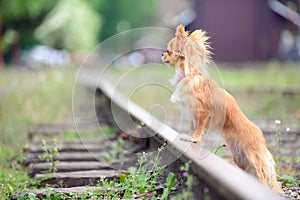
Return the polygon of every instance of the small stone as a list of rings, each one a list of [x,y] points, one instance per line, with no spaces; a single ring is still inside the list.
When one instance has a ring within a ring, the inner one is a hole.
[[[121,135],[122,139],[124,140],[128,140],[129,139],[129,135],[128,134],[123,132]]]
[[[209,193],[209,188],[208,187],[204,187],[203,192],[205,194]]]
[[[297,187],[295,186],[291,186],[289,189],[293,191],[296,191],[297,189]]]
[[[289,195],[292,197],[295,198],[299,197],[298,196],[297,192],[293,192]]]

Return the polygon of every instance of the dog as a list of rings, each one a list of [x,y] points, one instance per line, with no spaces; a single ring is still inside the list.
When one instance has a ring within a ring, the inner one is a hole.
[[[184,26],[178,25],[176,32],[175,37],[170,40],[167,46],[167,51],[163,53],[162,58],[163,62],[175,68],[175,75],[170,81],[176,88],[171,97],[171,102],[179,102],[187,106],[191,117],[190,131],[191,141],[195,143],[201,142],[204,129],[208,132],[219,130],[232,152],[234,162],[238,167],[255,176],[264,184],[281,193],[283,192],[276,179],[275,162],[266,146],[266,142],[263,133],[260,128],[250,121],[241,110],[236,101],[232,96],[214,81],[210,77],[206,69],[207,65],[211,58],[211,48],[208,42],[209,37],[205,31],[197,30],[190,34],[186,32]]]

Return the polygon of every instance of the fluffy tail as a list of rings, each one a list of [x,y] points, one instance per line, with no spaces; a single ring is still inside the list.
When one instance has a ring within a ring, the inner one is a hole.
[[[277,181],[277,176],[275,168],[275,164],[276,165],[271,153],[270,152],[267,148],[266,151],[266,179],[268,186],[280,193],[284,193],[280,186],[279,185]]]

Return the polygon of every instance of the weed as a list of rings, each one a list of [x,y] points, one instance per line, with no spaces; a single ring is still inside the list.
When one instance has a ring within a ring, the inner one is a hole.
[[[297,176],[292,176],[285,174],[281,176],[279,180],[284,183],[284,185],[288,187],[294,185],[300,186],[300,182],[297,180]],[[298,176],[298,180],[300,178],[299,174]]]
[[[160,154],[164,147],[164,145],[158,149],[156,156],[152,159],[152,167],[149,166],[149,162],[145,162],[149,159],[147,153],[143,152],[141,156],[138,160],[139,165],[138,168],[132,167],[128,169],[129,173],[128,174],[124,174],[119,177],[119,181],[108,181],[104,179],[101,179],[101,184],[105,191],[102,195],[103,199],[125,198],[125,199],[130,198],[142,198],[150,195],[152,196],[156,194],[156,189],[158,182],[158,177],[163,173],[163,169],[160,165]],[[172,173],[170,173],[166,181],[166,187],[164,190],[163,199],[167,199],[170,192],[173,187],[176,180],[176,176]]]
[[[125,152],[124,148],[125,142],[122,138],[119,137],[118,139],[118,143],[117,147],[120,151],[118,155],[119,160],[120,159],[124,159],[125,157]]]
[[[117,141],[116,147],[111,150],[111,151],[106,154],[105,153],[106,162],[109,164],[107,165],[112,165],[114,160],[119,159],[124,159],[125,157],[125,152],[124,148],[125,142],[122,138],[119,137]]]
[[[159,157],[160,153],[163,149],[163,147],[162,147],[158,149],[158,152],[156,156],[153,160],[153,165],[151,169],[149,169],[149,163],[147,163],[148,157],[147,153],[144,152],[138,161],[139,163],[139,167],[138,169],[132,168],[129,170],[130,174],[127,178],[126,182],[131,184],[126,184],[124,189],[124,197],[129,198],[127,197],[131,197],[135,194],[144,194],[155,191],[155,187],[157,184],[157,180],[158,176],[162,174],[163,170],[163,168],[159,167],[160,163],[160,159]]]
[[[210,150],[211,152],[220,157],[223,158],[224,156],[223,148],[226,147],[226,144],[222,144],[224,145],[221,145],[217,147]]]
[[[172,189],[175,189],[173,188],[176,181],[176,175],[173,173],[169,173],[167,178],[166,181],[166,187],[164,189],[163,193],[161,197],[162,200],[167,199]]]
[[[17,200],[39,200],[38,196],[37,195],[33,193],[29,193],[28,195],[22,196],[17,197]]]
[[[1,194],[0,199],[10,199],[12,194],[17,191],[21,191],[29,187],[27,186],[33,183],[33,180],[29,177],[27,172],[11,169],[9,170],[1,171],[0,174],[0,181],[1,179],[0,190]]]
[[[280,129],[281,129],[281,120],[276,119],[274,122],[275,124],[275,148],[276,154],[275,159],[277,163],[277,164],[281,164],[288,161],[289,159],[290,158],[281,156],[281,138],[284,134],[288,134],[288,133],[290,130],[290,128],[287,128],[285,133],[282,133]]]
[[[285,157],[281,156],[281,138],[282,134],[280,130],[281,121],[279,120],[275,120],[275,122],[274,122],[276,127],[275,130],[275,136],[276,154],[275,159],[277,163],[277,166],[280,165],[282,165],[284,163],[293,163],[297,164],[299,163],[299,159],[291,157]],[[289,167],[280,169],[277,167],[277,171],[279,171],[281,175],[279,178],[280,181],[287,187],[289,187],[295,185],[300,186],[299,179],[299,175],[297,175],[297,173],[290,165]],[[286,128],[286,130],[285,134],[287,134],[290,130],[290,128]]]
[[[279,120],[275,120],[275,122],[274,122],[276,127],[275,130],[275,137],[276,151],[277,155],[281,156],[280,155],[280,151],[281,147],[280,135],[281,133],[280,131],[280,127],[281,121]]]
[[[33,181],[29,176],[27,171],[23,169],[19,162],[14,162],[17,161],[22,161],[24,156],[24,152],[20,152],[12,153],[11,151],[0,146],[0,199],[10,199],[12,194],[17,191],[21,191],[27,188],[28,186],[29,185],[33,183]],[[12,162],[12,158],[16,158],[13,160],[13,164]]]
[[[189,173],[190,165],[191,162],[189,161],[190,162],[186,162],[185,165],[180,168],[182,176],[186,178],[185,185],[187,188],[180,194],[175,197],[172,198],[172,200],[179,200],[194,199],[193,193],[192,191],[193,187],[196,183],[196,179],[193,175]]]
[[[290,130],[290,128],[287,128],[285,133],[282,133],[280,129],[281,129],[281,120],[276,119],[274,122],[275,124],[275,148],[276,154],[275,158],[276,162],[278,162],[280,164],[285,162],[289,158],[283,157],[281,155],[281,136],[283,136],[283,134],[287,134]]]
[[[42,195],[37,195],[33,193],[29,193],[26,195],[22,196],[18,196],[17,199],[18,200],[41,200],[39,199],[48,200],[53,200],[70,199],[79,199],[78,196],[73,195],[69,195],[61,193],[59,193],[55,192],[53,188],[49,188],[43,195],[43,197],[40,196]],[[86,196],[82,196],[84,197]],[[82,198],[84,199],[86,198]]]
[[[102,135],[104,135],[106,137],[115,135],[117,131],[117,127],[114,123],[112,126],[109,126],[105,125],[101,126],[101,131],[100,131]]]
[[[59,149],[57,145],[57,140],[53,138],[52,141],[52,143],[53,147],[48,147],[47,149],[46,142],[47,141],[43,140],[41,142],[41,147],[43,151],[43,154],[39,156],[40,161],[49,162],[51,163],[51,167],[50,168],[47,172],[56,172],[57,170],[56,165],[59,161],[56,159],[59,154]]]

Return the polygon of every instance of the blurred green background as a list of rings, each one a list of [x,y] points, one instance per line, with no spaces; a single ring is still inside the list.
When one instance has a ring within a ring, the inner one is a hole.
[[[119,32],[132,28],[147,26],[154,26],[157,20],[156,16],[157,1],[151,0],[146,2],[138,1],[128,1],[82,0],[50,0],[52,1],[42,0],[37,1],[31,0],[26,1],[18,0],[0,0],[0,46],[2,51],[0,51],[0,66],[4,59],[6,64],[20,64],[20,54],[25,51],[39,44],[49,46],[55,49],[64,49],[73,52],[84,52],[86,53],[96,46],[99,42]]]

